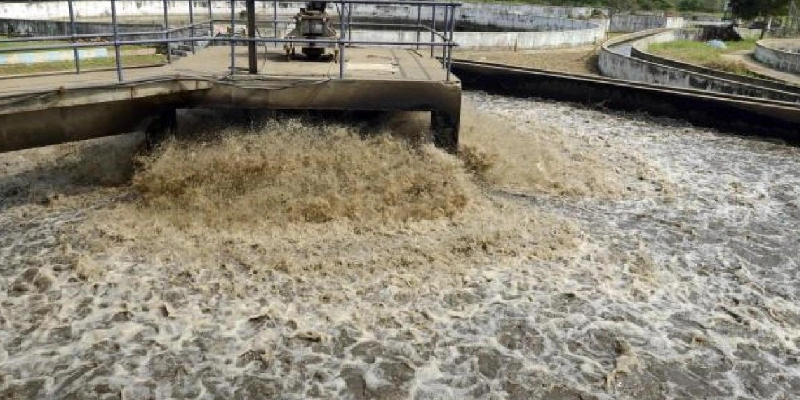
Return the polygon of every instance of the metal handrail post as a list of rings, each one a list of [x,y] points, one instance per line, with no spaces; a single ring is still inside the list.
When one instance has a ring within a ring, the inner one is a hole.
[[[233,75],[235,74],[235,45],[234,41],[235,31],[235,0],[230,0],[230,16],[231,20],[230,27],[230,35],[229,39],[230,47],[230,59],[231,63],[230,68],[230,74]]]
[[[352,13],[354,5],[352,4],[348,4],[350,5],[346,8],[348,9],[347,14],[348,22],[347,20],[348,40],[352,42]]]
[[[68,0],[68,4],[71,30],[72,42],[74,45],[76,42],[76,29],[74,9],[73,4],[73,0]],[[74,59],[76,74],[80,74],[80,58],[78,48],[77,46],[73,46],[73,51]]]
[[[277,12],[277,8],[278,0],[273,0],[273,20],[274,34],[274,38],[278,38],[278,27]],[[274,46],[278,48],[278,43],[274,41]]]
[[[164,38],[169,40],[170,35],[169,31],[168,6],[167,0],[163,0],[163,9],[164,31]],[[167,55],[167,59],[168,63],[171,63],[171,51],[169,42],[167,42],[167,49],[166,47]]]
[[[418,5],[417,8],[416,39],[417,43],[418,42],[420,41],[421,33],[421,5]],[[417,45],[415,49],[419,50],[419,45]]]
[[[345,19],[344,12],[345,0],[341,0],[340,7],[340,13],[339,17],[340,21],[339,52],[339,79],[344,79],[345,50],[344,42],[345,26]]]
[[[449,15],[448,15],[450,7],[446,6],[444,6],[444,12],[443,21],[445,26],[444,27],[444,36],[443,41],[446,42],[448,25],[449,19],[448,20]],[[444,63],[444,59],[446,55],[446,46],[442,46],[442,57],[443,67],[447,67]]]
[[[436,5],[432,6],[431,19],[431,41],[430,56],[434,58],[434,52],[435,46],[433,45],[435,42],[436,23],[435,25],[436,18]]]
[[[452,62],[453,40],[454,33],[455,27],[455,10],[456,12],[455,6],[451,6],[452,9],[450,13],[450,20],[449,35],[448,46],[446,47],[447,51],[446,68],[447,68],[446,79],[448,81],[450,81],[451,70]]]
[[[208,11],[209,19],[209,30],[210,28],[209,36],[214,36],[214,21],[213,17],[212,0],[208,0],[208,5],[209,13]]]
[[[255,0],[246,0],[246,13],[247,19],[246,23],[247,29],[247,35],[248,39],[252,39],[256,38],[256,9]],[[247,45],[248,47],[248,74],[258,74],[257,57],[257,43],[254,41],[249,41]]]
[[[121,63],[120,46],[119,42],[117,21],[116,4],[116,0],[111,0],[112,22],[113,33],[114,37],[115,57],[116,57],[115,62],[116,69],[119,82],[123,82],[123,75]]]
[[[195,36],[194,18],[193,9],[193,0],[189,0],[189,16],[190,30],[190,34],[192,38]],[[196,53],[195,47],[195,43],[193,40],[190,42],[192,54]]]

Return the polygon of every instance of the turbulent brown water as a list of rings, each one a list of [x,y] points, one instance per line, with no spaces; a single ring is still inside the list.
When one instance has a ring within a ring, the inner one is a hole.
[[[800,150],[785,145],[723,135],[670,120],[593,110],[565,104],[471,93],[465,96],[474,106],[463,123],[464,163],[428,147],[409,144],[408,139],[362,138],[363,131],[334,124],[320,142],[307,135],[322,128],[295,126],[294,139],[276,134],[170,147],[139,165],[132,185],[118,185],[130,172],[132,137],[0,155],[0,398],[147,398],[614,399],[792,399],[800,394],[800,265]],[[306,205],[298,209],[281,200],[281,192]],[[400,120],[387,129],[400,131],[417,122]],[[301,155],[281,143],[304,145]],[[192,185],[175,187],[176,175]]]

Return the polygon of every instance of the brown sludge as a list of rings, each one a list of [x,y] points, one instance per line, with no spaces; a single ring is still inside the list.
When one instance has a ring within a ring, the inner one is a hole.
[[[549,275],[583,244],[583,233],[574,221],[539,209],[529,198],[554,195],[613,196],[620,191],[611,181],[625,173],[595,158],[574,155],[582,144],[543,124],[518,128],[466,107],[463,125],[463,150],[457,158],[428,144],[425,117],[402,114],[377,123],[323,122],[291,117],[254,123],[257,128],[229,126],[226,114],[186,115],[188,130],[151,153],[140,152],[141,138],[132,136],[16,153],[35,161],[36,167],[20,165],[20,178],[7,181],[9,185],[33,185],[16,191],[3,215],[9,227],[36,221],[23,235],[52,238],[54,249],[42,268],[25,270],[14,280],[23,297],[41,286],[51,290],[76,290],[63,302],[66,319],[39,321],[41,332],[61,332],[64,324],[71,329],[61,343],[41,345],[67,349],[57,354],[81,354],[80,360],[93,361],[94,334],[117,344],[121,350],[113,354],[138,369],[122,371],[125,380],[145,380],[158,397],[192,398],[201,366],[222,377],[217,389],[228,396],[249,389],[238,376],[247,369],[278,365],[270,355],[298,354],[302,346],[331,346],[319,370],[326,371],[321,398],[332,398],[358,387],[342,361],[359,353],[338,330],[349,329],[361,340],[387,332],[395,341],[437,343],[441,323],[456,323],[457,317],[436,314],[435,307],[467,307],[483,285],[499,291],[504,281],[533,273]],[[411,390],[405,366],[391,364],[398,383],[396,387]],[[25,266],[40,251],[32,244],[11,263]],[[51,356],[45,363],[19,364],[46,374],[60,362]],[[87,385],[94,380],[84,378],[72,391],[80,396],[100,390]],[[179,365],[177,377],[161,374],[166,361]],[[159,343],[174,343],[176,331],[188,338],[166,352]],[[93,328],[94,321],[111,321],[101,331]],[[205,361],[190,361],[199,348]],[[25,296],[14,309],[28,309]],[[29,343],[22,341],[11,352],[21,351]],[[337,375],[349,382],[342,390]],[[570,173],[569,183],[555,184]],[[248,365],[250,354],[261,355]],[[527,197],[509,196],[523,191]]]
[[[218,263],[221,253],[253,270],[313,270],[326,275],[345,266],[384,271],[393,268],[421,268],[453,272],[467,266],[507,259],[553,258],[574,246],[575,227],[569,222],[487,193],[481,186],[510,182],[531,184],[541,173],[519,175],[504,163],[494,162],[478,173],[477,181],[467,151],[458,159],[422,141],[426,127],[418,115],[402,114],[370,129],[342,124],[312,123],[296,119],[268,122],[257,129],[229,128],[205,141],[170,139],[157,152],[139,159],[141,165],[130,185],[140,200],[100,212],[92,228],[83,232],[89,238],[130,238],[121,243],[127,253],[186,260],[176,272],[188,267],[194,274],[205,265]],[[481,135],[466,137],[468,149],[480,148],[502,135],[495,133],[496,124],[478,128],[469,116],[464,120],[472,133],[482,130]],[[525,137],[518,133],[508,147],[491,146],[492,159],[511,156],[503,152],[524,144]],[[554,158],[542,162],[560,162]]]

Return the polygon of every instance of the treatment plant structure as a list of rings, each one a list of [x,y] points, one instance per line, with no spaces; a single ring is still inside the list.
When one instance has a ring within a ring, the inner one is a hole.
[[[111,33],[77,34],[72,0],[69,0],[71,32],[59,35],[27,35],[2,39],[0,43],[49,43],[14,48],[14,52],[73,49],[77,73],[57,76],[30,76],[0,81],[0,151],[16,150],[141,130],[160,135],[174,125],[176,109],[202,107],[286,110],[430,111],[433,142],[451,153],[457,150],[461,100],[461,83],[451,72],[455,10],[461,3],[429,1],[406,1],[393,3],[415,8],[420,17],[424,8],[431,8],[430,27],[418,22],[405,28],[416,30],[416,41],[353,40],[351,27],[359,23],[347,17],[354,5],[388,4],[373,0],[344,0],[336,3],[337,15],[331,17],[325,12],[331,3],[311,2],[295,21],[278,20],[276,1],[258,1],[273,4],[272,20],[257,20],[255,0],[246,1],[244,30],[238,24],[236,2],[231,1],[229,19],[220,20],[212,16],[199,22],[189,1],[189,25],[171,27],[165,0],[162,31],[126,32],[116,10],[116,0],[111,1]],[[168,48],[169,63],[163,66],[125,69],[120,50],[132,45],[160,45]],[[111,71],[80,71],[79,50],[88,47],[114,48],[115,68]],[[338,57],[330,62],[290,62],[280,45],[300,45],[308,58],[319,58],[324,47],[334,48]],[[300,33],[281,37],[277,27],[299,23]],[[176,60],[175,49],[182,49],[186,56]],[[338,25],[338,35],[331,33],[333,24]],[[225,33],[213,34],[221,26],[225,26]],[[274,29],[260,29],[271,25]]]
[[[610,77],[569,74],[510,65],[453,59],[454,46],[508,50],[537,46],[596,44],[605,38],[605,28],[597,22],[528,15],[510,8],[527,6],[490,6],[421,0],[401,1],[355,0],[279,4],[296,6],[288,16],[275,0],[219,1],[205,3],[208,11],[196,12],[194,2],[142,2],[163,5],[163,23],[156,26],[130,22],[138,16],[125,1],[108,0],[110,22],[76,21],[75,0],[45,2],[67,7],[69,20],[13,20],[0,18],[0,25],[26,27],[26,32],[0,39],[0,54],[26,54],[32,57],[53,51],[75,60],[74,73],[7,77],[0,79],[0,151],[10,151],[142,130],[158,137],[175,127],[176,109],[211,107],[283,110],[430,111],[433,143],[450,152],[457,152],[462,88],[511,95],[540,97],[669,116],[730,131],[800,141],[800,88],[790,85],[697,70],[689,66],[655,60],[638,49],[639,44],[674,35],[674,30],[662,28],[620,36],[604,42],[599,49],[599,70]],[[167,64],[126,69],[122,56],[128,48],[145,45],[165,49]],[[114,69],[82,71],[80,59],[92,53],[113,52]],[[170,23],[169,7],[188,6],[188,22]],[[492,32],[465,32],[464,27],[480,22],[492,25]],[[127,5],[125,17],[116,12],[120,4]],[[213,13],[222,4],[225,16]],[[297,45],[304,56],[293,56]],[[100,2],[90,2],[95,12]],[[237,9],[237,3],[245,3],[244,10]]]

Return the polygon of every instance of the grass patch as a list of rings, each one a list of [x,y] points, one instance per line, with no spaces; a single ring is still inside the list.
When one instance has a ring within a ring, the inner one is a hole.
[[[654,54],[681,61],[710,68],[741,75],[755,76],[757,75],[748,70],[744,64],[740,62],[736,62],[724,59],[722,55],[744,50],[751,50],[755,49],[756,43],[756,39],[748,39],[740,41],[731,41],[725,42],[727,48],[721,49],[710,46],[703,42],[688,40],[678,40],[669,42],[653,44],[648,47],[648,51]]]
[[[0,65],[0,76],[42,73],[51,72],[74,71],[75,66],[73,61],[59,61],[52,62],[29,64],[18,64]],[[160,54],[151,54],[149,55],[132,55],[122,56],[122,63],[124,67],[133,67],[165,63],[166,57]],[[82,59],[80,62],[81,72],[86,71],[109,68],[115,67],[115,58],[111,57],[107,58]]]

